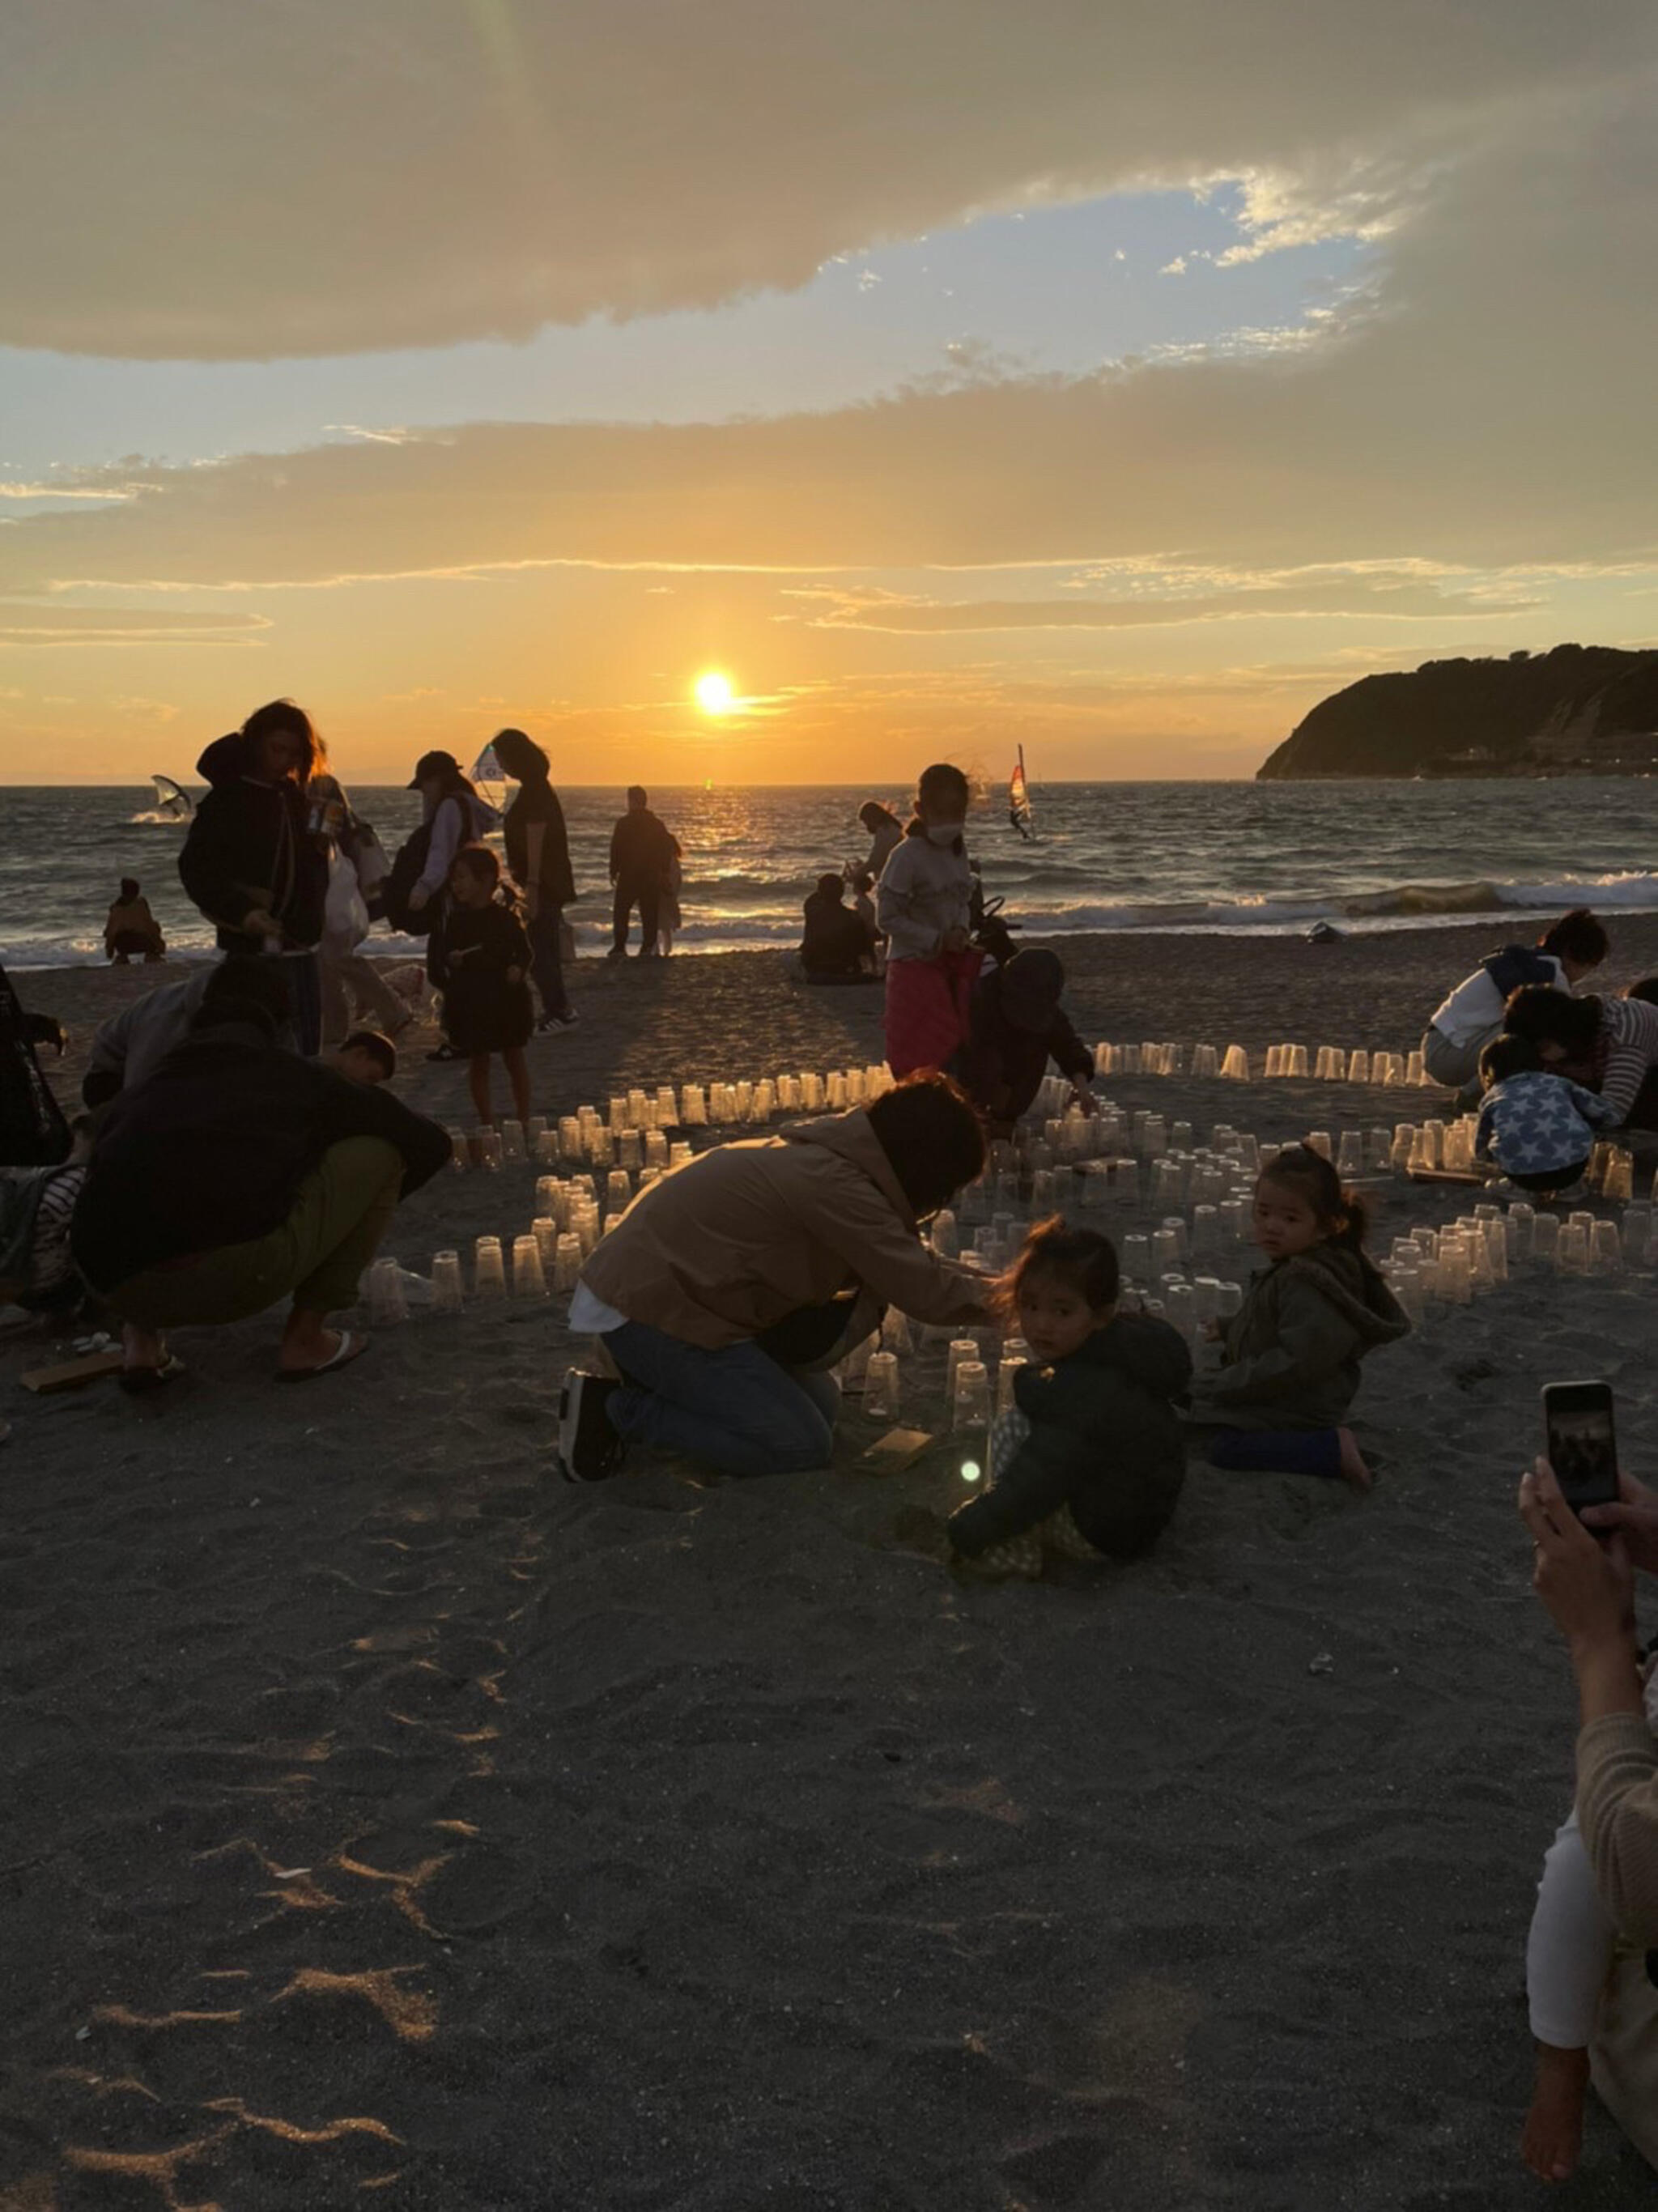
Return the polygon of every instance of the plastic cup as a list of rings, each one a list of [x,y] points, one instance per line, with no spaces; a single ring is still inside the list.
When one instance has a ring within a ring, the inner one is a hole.
[[[1621,1238],[1625,1259],[1631,1264],[1637,1264],[1643,1261],[1652,1229],[1652,1209],[1648,1204],[1626,1205],[1622,1218]]]
[[[537,1216],[532,1220],[531,1234],[534,1237],[540,1255],[544,1276],[546,1284],[550,1288],[555,1280],[556,1249],[561,1231],[556,1218],[550,1216]]]
[[[1535,1213],[1533,1231],[1533,1255],[1538,1261],[1558,1265],[1561,1224],[1558,1217],[1550,1212],[1540,1211]]]
[[[1611,1202],[1629,1201],[1633,1198],[1633,1159],[1630,1152],[1621,1147],[1612,1147],[1610,1152],[1602,1184],[1603,1195]]]
[[[480,1164],[487,1171],[498,1171],[503,1164],[504,1149],[501,1133],[496,1129],[484,1129],[480,1132],[477,1141]]]
[[[1196,1334],[1195,1293],[1192,1285],[1181,1279],[1164,1285],[1164,1300],[1169,1321],[1190,1341]]]
[[[1612,1273],[1620,1271],[1623,1264],[1623,1249],[1619,1224],[1611,1219],[1600,1219],[1594,1223],[1589,1247],[1588,1260],[1590,1270],[1595,1273]]]
[[[452,1127],[448,1131],[451,1145],[450,1168],[456,1172],[464,1172],[470,1167],[471,1159],[471,1140],[466,1132]]]
[[[459,1257],[457,1250],[448,1249],[434,1253],[432,1262],[431,1279],[433,1289],[432,1310],[434,1314],[452,1314],[462,1310],[463,1291]]]
[[[408,1309],[397,1261],[393,1259],[380,1259],[374,1263],[368,1273],[364,1296],[370,1323],[381,1328],[403,1322],[408,1318]]]
[[[476,1239],[474,1258],[474,1295],[481,1299],[503,1297],[506,1294],[506,1287],[502,1245],[499,1236],[482,1236]]]
[[[504,1119],[500,1125],[500,1135],[502,1161],[513,1163],[521,1162],[525,1157],[525,1141],[524,1124],[514,1119]]]
[[[1010,1348],[1004,1351],[998,1374],[995,1401],[995,1412],[998,1418],[1017,1406],[1016,1392],[1017,1378],[1021,1369],[1029,1364],[1026,1353],[1012,1352]]]
[[[1204,1043],[1195,1046],[1193,1051],[1192,1073],[1194,1078],[1216,1078],[1220,1072],[1218,1054],[1214,1045]]]
[[[934,1251],[942,1257],[952,1259],[957,1256],[959,1247],[958,1231],[956,1215],[950,1209],[942,1208],[933,1216],[931,1230],[931,1240]]]
[[[1363,1173],[1364,1165],[1364,1139],[1360,1132],[1345,1131],[1339,1138],[1335,1164],[1339,1173],[1345,1176]]]
[[[883,1319],[880,1334],[881,1348],[903,1355],[914,1350],[914,1337],[908,1318],[896,1307],[890,1307]]]
[[[864,1403],[865,1411],[875,1418],[896,1418],[899,1407],[900,1372],[898,1357],[890,1351],[878,1351],[870,1354],[865,1377]]]
[[[1291,1045],[1287,1047],[1288,1060],[1283,1072],[1291,1078],[1306,1078],[1309,1073],[1309,1054],[1305,1045]]]
[[[1122,1238],[1121,1267],[1124,1279],[1142,1285],[1150,1280],[1151,1270],[1151,1241],[1145,1234],[1130,1234]]]
[[[1240,1045],[1233,1044],[1227,1048],[1220,1071],[1223,1079],[1248,1082],[1251,1079],[1248,1056],[1246,1049]]]
[[[990,1402],[988,1373],[984,1363],[976,1358],[963,1361],[955,1371],[951,1393],[951,1425],[953,1432],[984,1428],[987,1424]]]
[[[1589,1261],[1589,1240],[1585,1230],[1575,1221],[1569,1220],[1560,1231],[1556,1262],[1563,1273],[1587,1273]]]
[[[580,1237],[574,1230],[560,1232],[556,1240],[552,1285],[556,1291],[572,1291],[576,1285],[584,1255]]]
[[[626,1210],[633,1197],[633,1184],[626,1169],[616,1169],[607,1174],[605,1201],[607,1212],[619,1214]]]
[[[542,1297],[547,1294],[539,1243],[535,1234],[530,1233],[514,1237],[513,1250],[513,1294],[519,1298]]]
[[[948,1349],[945,1388],[946,1397],[953,1403],[957,1373],[962,1364],[980,1359],[980,1348],[975,1338],[964,1337],[950,1339]]]
[[[1224,1322],[1236,1316],[1241,1311],[1243,1301],[1243,1292],[1242,1285],[1233,1281],[1223,1280],[1219,1286],[1218,1318]]]
[[[637,1170],[643,1164],[643,1138],[641,1131],[635,1127],[621,1133],[617,1145],[617,1157],[620,1166],[626,1170]]]
[[[1349,1054],[1347,1063],[1347,1079],[1352,1083],[1367,1084],[1371,1080],[1371,1056],[1368,1049],[1356,1048]]]

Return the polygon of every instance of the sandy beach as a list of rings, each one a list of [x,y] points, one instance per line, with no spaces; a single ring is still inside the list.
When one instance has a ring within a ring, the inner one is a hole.
[[[270,1322],[178,1336],[189,1377],[143,1402],[107,1386],[37,1400],[17,1382],[62,1340],[33,1329],[0,1342],[8,1815],[1,1856],[9,1999],[0,2116],[0,2212],[137,2207],[560,2212],[1048,2212],[1048,2207],[1496,2212],[1538,2201],[1516,2152],[1529,2081],[1522,1948],[1540,1856],[1570,1798],[1574,1707],[1566,1660],[1533,1597],[1513,1496],[1546,1379],[1598,1374],[1614,1384],[1625,1462],[1658,1466],[1650,1275],[1527,1272],[1374,1360],[1357,1411],[1383,1477],[1370,1499],[1311,1480],[1192,1470],[1177,1521],[1149,1562],[1016,1587],[963,1588],[894,1540],[900,1509],[961,1494],[950,1456],[882,1479],[854,1464],[878,1426],[849,1413],[834,1468],[743,1485],[664,1462],[585,1490],[550,1477],[556,1389],[573,1352],[559,1301],[477,1307],[383,1331],[361,1364],[300,1391],[274,1383]],[[1072,1013],[1087,1038],[1411,1048],[1437,1000],[1494,941],[1488,926],[1303,940],[1124,935],[1063,939]],[[808,990],[769,952],[573,972],[580,1026],[532,1046],[538,1108],[558,1114],[636,1085],[860,1065],[880,1057],[879,990]],[[1097,1087],[1123,1105],[1277,1139],[1422,1119],[1441,1094],[1359,1085],[1109,1077]],[[536,1168],[441,1176],[401,1210],[386,1249],[423,1271],[434,1249],[529,1226]],[[19,993],[72,1032],[53,1079],[69,1103],[95,1021],[167,970],[26,973]],[[1602,2212],[1650,2204],[1655,2175],[1594,2110],[1582,2173],[1560,2201]],[[463,1069],[427,1064],[432,1030],[409,1031],[399,1092],[448,1123],[468,1121]],[[1379,1180],[1376,1243],[1467,1211],[1472,1194]],[[1658,916],[1619,917],[1609,988],[1658,967]],[[905,1418],[940,1420],[919,1361]]]

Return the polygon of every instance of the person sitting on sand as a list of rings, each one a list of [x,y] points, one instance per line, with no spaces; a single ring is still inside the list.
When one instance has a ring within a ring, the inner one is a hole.
[[[954,1069],[967,1092],[985,1115],[993,1136],[1005,1138],[1035,1100],[1050,1060],[1070,1079],[1078,1104],[1090,1115],[1096,1110],[1092,1091],[1093,1056],[1078,1036],[1060,1003],[1066,975],[1059,957],[1044,948],[1021,951],[1004,967],[994,967],[978,979],[970,1000],[968,1035]]]
[[[252,1316],[288,1296],[293,1301],[277,1356],[280,1375],[302,1381],[346,1364],[367,1346],[362,1336],[328,1327],[328,1316],[356,1303],[359,1279],[377,1249],[398,1201],[449,1162],[449,1135],[378,1087],[357,1083],[282,1048],[271,1014],[258,1003],[222,998],[203,1007],[189,1036],[145,1082],[115,1098],[99,1131],[73,1222],[72,1249],[82,1273],[123,1322],[125,1389],[149,1389],[178,1372],[161,1332],[183,1324],[217,1325]]]
[[[1513,994],[1504,1016],[1505,1032],[1533,1042],[1547,1068],[1595,1092],[1612,1109],[1613,1125],[1658,1129],[1658,1006],[1637,998],[1573,997],[1560,990],[1531,986]]]
[[[1220,1372],[1199,1380],[1193,1393],[1194,1420],[1219,1428],[1207,1441],[1210,1464],[1231,1470],[1268,1469],[1342,1478],[1359,1491],[1370,1489],[1372,1478],[1351,1429],[1342,1425],[1359,1385],[1361,1359],[1370,1352],[1408,1334],[1409,1321],[1363,1247],[1368,1218],[1363,1201],[1343,1188],[1331,1163],[1309,1146],[1295,1145],[1271,1158],[1256,1180],[1252,1234],[1270,1264],[1254,1279],[1238,1316],[1209,1332],[1224,1348]]]
[[[1638,2152],[1658,2168],[1658,1709],[1650,1666],[1643,1673],[1635,1632],[1633,1571],[1658,1577],[1658,1492],[1620,1474],[1620,1503],[1571,1511],[1546,1461],[1539,1460],[1520,1486],[1519,1511],[1534,1543],[1533,1587],[1568,1644],[1579,1694],[1581,1725],[1576,1742],[1576,1846],[1563,1829],[1546,1862],[1527,1961],[1539,2061],[1522,2152],[1533,2173],[1553,2182],[1569,2179],[1578,2159],[1587,2078]]]
[[[1505,1033],[1485,1045],[1479,1060],[1485,1097],[1479,1113],[1474,1149],[1479,1158],[1491,1159],[1519,1188],[1552,1196],[1561,1194],[1581,1181],[1587,1170],[1598,1131],[1612,1124],[1615,1115],[1607,1101],[1546,1067],[1537,1044],[1531,1039]]]
[[[985,1285],[969,1272],[935,1255],[917,1225],[983,1171],[986,1143],[975,1113],[954,1085],[936,1075],[897,1086],[865,1108],[798,1125],[773,1138],[726,1144],[695,1158],[649,1185],[586,1260],[571,1308],[571,1330],[599,1335],[616,1376],[571,1372],[562,1399],[558,1455],[567,1480],[596,1481],[617,1471],[627,1444],[686,1451],[731,1474],[752,1475],[819,1468],[830,1458],[839,1393],[828,1367],[872,1331],[887,1304],[925,1323],[976,1325],[990,1317]]]
[[[1480,1051],[1504,1028],[1504,1006],[1515,989],[1537,985],[1570,992],[1608,956],[1609,940],[1602,924],[1586,908],[1576,908],[1541,934],[1535,948],[1509,944],[1487,957],[1441,1003],[1422,1039],[1424,1069],[1432,1080],[1462,1091],[1477,1085]]]
[[[866,980],[871,974],[872,940],[857,911],[844,902],[845,879],[840,873],[824,872],[804,902],[804,933],[799,954],[807,981],[816,983],[857,982]]]
[[[129,964],[135,953],[150,965],[163,959],[166,950],[163,936],[137,878],[122,878],[119,886],[119,896],[108,910],[104,936],[106,957],[115,964]]]
[[[1017,1261],[998,1285],[997,1303],[1029,1346],[1030,1359],[1014,1376],[1014,1406],[995,1421],[990,1436],[990,1486],[953,1512],[944,1527],[950,1555],[980,1573],[1039,1577],[1045,1550],[1084,1561],[1134,1559],[1149,1551],[1175,1512],[1185,1475],[1185,1441],[1174,1404],[1188,1389],[1192,1355],[1180,1333],[1163,1319],[1118,1312],[1119,1265],[1111,1240],[1096,1231],[1072,1228],[1058,1215],[1033,1227]]]

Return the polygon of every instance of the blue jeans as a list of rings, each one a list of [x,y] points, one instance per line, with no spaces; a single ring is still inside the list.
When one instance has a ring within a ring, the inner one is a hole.
[[[629,1322],[605,1335],[605,1347],[626,1378],[624,1387],[611,1395],[607,1409],[611,1425],[624,1440],[690,1454],[727,1473],[744,1476],[800,1471],[827,1465],[832,1453],[840,1388],[829,1374],[785,1369],[751,1340],[713,1351],[685,1342],[644,1323]]]
[[[1212,1436],[1208,1443],[1208,1461],[1215,1468],[1236,1471],[1277,1471],[1336,1478],[1340,1473],[1340,1444],[1336,1430],[1272,1432],[1224,1429]]]

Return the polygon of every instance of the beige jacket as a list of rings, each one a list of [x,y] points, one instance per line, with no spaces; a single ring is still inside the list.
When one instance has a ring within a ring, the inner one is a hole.
[[[902,1311],[926,1323],[975,1325],[987,1321],[983,1279],[939,1258],[921,1241],[914,1215],[865,1112],[858,1110],[801,1125],[779,1137],[726,1144],[698,1157],[648,1187],[592,1253],[581,1273],[592,1295],[631,1319],[709,1350],[751,1339],[790,1314],[857,1287]]]
[[[1621,1941],[1603,1997],[1592,2048],[1593,2075],[1597,2090],[1631,2139],[1651,2164],[1658,2166],[1658,1990],[1647,1972],[1646,1954],[1658,1952],[1658,1742],[1643,1716],[1613,1713],[1588,1723],[1578,1735],[1576,1803],[1579,1820],[1600,1897],[1619,1929]]]

